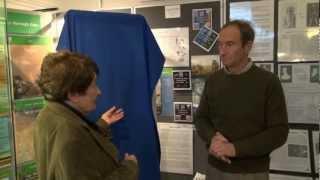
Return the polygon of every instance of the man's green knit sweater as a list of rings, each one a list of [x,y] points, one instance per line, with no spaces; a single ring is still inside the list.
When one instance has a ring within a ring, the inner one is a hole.
[[[210,145],[211,139],[217,131],[225,137],[234,145],[236,152],[236,157],[231,158],[231,165],[217,159],[211,155],[209,157],[209,163],[222,171],[234,173],[244,173],[267,172],[269,169],[269,155],[272,151],[285,143],[288,133],[288,120],[284,94],[279,80],[277,76],[254,65],[253,64],[249,70],[241,74],[236,75],[227,73],[223,68],[210,76],[207,81],[204,89],[199,107],[196,114],[195,124],[199,135],[203,139]]]

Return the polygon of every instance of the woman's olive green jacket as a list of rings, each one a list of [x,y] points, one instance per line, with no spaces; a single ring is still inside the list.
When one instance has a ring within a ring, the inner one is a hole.
[[[97,129],[93,128],[88,124],[82,120],[80,116],[64,105],[56,102],[48,102],[45,108],[39,113],[35,124],[34,139],[35,159],[37,164],[39,177],[40,180],[138,180],[138,167],[135,162],[125,160],[121,162],[117,159],[117,150],[110,140],[111,136],[108,130],[108,125],[100,121]]]

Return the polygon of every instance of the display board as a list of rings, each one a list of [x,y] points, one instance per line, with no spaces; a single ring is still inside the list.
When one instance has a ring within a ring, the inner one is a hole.
[[[166,59],[165,67],[163,71],[156,90],[156,106],[158,125],[160,129],[160,140],[162,149],[161,172],[161,178],[166,180],[181,179],[189,180],[193,178],[195,172],[205,173],[205,169],[207,162],[207,154],[204,143],[194,130],[194,126],[187,126],[193,124],[193,115],[202,92],[201,86],[194,86],[203,83],[208,74],[220,68],[220,62],[215,44],[219,30],[221,26],[221,5],[219,1],[210,2],[188,3],[184,3],[172,5],[141,7],[135,7],[135,13],[145,17]],[[189,149],[179,155],[175,154],[179,151],[179,147],[172,145],[172,140],[168,139],[168,132],[170,137],[176,136],[180,142],[186,141],[190,141],[190,134],[192,144],[188,144]],[[174,133],[169,132],[177,128],[184,136]],[[186,153],[193,157],[185,158]],[[193,90],[197,87],[197,91]]]

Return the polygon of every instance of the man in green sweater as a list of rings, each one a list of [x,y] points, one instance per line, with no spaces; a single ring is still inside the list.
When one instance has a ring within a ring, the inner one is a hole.
[[[255,33],[253,29],[247,21],[236,20],[230,22],[222,27],[219,37],[219,54],[224,68],[214,73],[208,77],[196,115],[195,123],[199,135],[208,145],[208,149],[209,155],[208,159],[210,166],[208,167],[207,178],[209,180],[269,180],[269,168],[270,160],[269,155],[272,151],[285,143],[288,135],[288,120],[284,94],[279,80],[276,75],[254,65],[248,55],[253,45]]]

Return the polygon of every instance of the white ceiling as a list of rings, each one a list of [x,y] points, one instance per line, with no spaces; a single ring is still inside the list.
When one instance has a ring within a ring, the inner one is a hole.
[[[54,1],[46,0],[6,0],[6,7],[9,8],[13,9],[28,10],[28,11],[33,10],[43,9],[50,8],[59,7],[59,0]]]
[[[100,0],[6,0],[6,7],[9,8],[14,9],[25,10],[29,11],[42,9],[53,8],[58,8],[60,12],[61,11],[64,11],[70,9],[78,9],[91,10],[98,9],[99,7]]]

